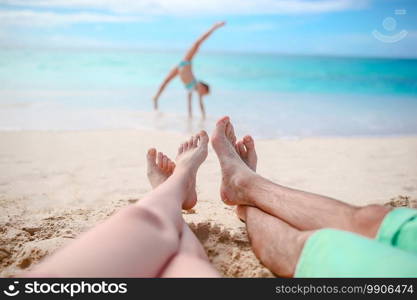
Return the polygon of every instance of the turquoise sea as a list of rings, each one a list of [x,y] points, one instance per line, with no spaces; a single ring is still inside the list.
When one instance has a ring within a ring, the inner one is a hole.
[[[141,128],[188,132],[203,128],[210,130],[215,119],[223,115],[230,115],[242,133],[251,133],[261,138],[323,136],[360,136],[417,134],[417,60],[407,59],[392,59],[294,56],[270,54],[202,53],[195,58],[194,67],[197,78],[205,81],[211,85],[211,95],[205,99],[209,117],[205,123],[200,120],[197,102],[194,103],[195,120],[188,122],[186,114],[186,93],[179,80],[175,79],[162,96],[160,101],[161,113],[152,113],[152,97],[168,70],[181,60],[182,52],[159,52],[131,50],[53,50],[3,49],[0,53],[0,130],[57,130]]]

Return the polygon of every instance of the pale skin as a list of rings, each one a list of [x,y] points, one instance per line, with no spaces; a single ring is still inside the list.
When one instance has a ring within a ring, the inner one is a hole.
[[[188,84],[194,80],[196,80],[192,68],[192,60],[199,50],[201,46],[211,35],[215,31],[219,28],[225,25],[225,22],[219,22],[214,24],[211,28],[200,37],[198,38],[187,52],[183,58],[183,60],[191,63],[180,68],[176,66],[170,71],[161,84],[156,94],[153,98],[154,109],[158,111],[159,105],[159,99],[166,87],[175,77],[179,76],[184,85]],[[206,117],[206,111],[203,97],[209,93],[209,91],[201,82],[197,82],[196,89],[195,89],[198,95],[199,105],[202,117],[204,120]],[[193,112],[192,105],[193,95],[192,91],[187,91],[187,102],[188,114],[189,118],[192,118]]]
[[[353,232],[369,238],[375,238],[378,229],[383,219],[390,210],[384,206],[376,205],[361,207],[352,206],[331,198],[285,187],[269,181],[256,173],[256,153],[253,139],[249,136],[237,143],[232,124],[227,116],[218,121],[215,131],[211,139],[212,145],[219,159],[222,171],[221,198],[227,205],[237,205],[237,213],[240,219],[245,221],[253,250],[262,263],[274,273],[283,277],[292,277],[305,242],[316,230],[324,228],[333,228]]]
[[[182,209],[191,209],[196,204],[195,184],[197,170],[207,157],[208,135],[203,131],[180,145],[175,163],[166,156],[152,148],[147,153],[148,169],[148,177],[153,190],[136,204],[126,207],[104,222],[81,236],[72,243],[38,265],[30,272],[24,275],[28,277],[37,277],[41,276],[54,277],[219,277],[218,272],[212,267],[202,246],[183,219]]]

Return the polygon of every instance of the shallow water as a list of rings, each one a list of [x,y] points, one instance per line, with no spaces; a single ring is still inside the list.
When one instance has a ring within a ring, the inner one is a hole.
[[[205,99],[209,118],[205,123],[199,120],[198,104],[194,101],[195,120],[189,121],[186,115],[186,94],[178,79],[174,80],[160,99],[161,114],[152,113],[151,98],[168,70],[180,60],[181,53],[171,52],[107,51],[31,50],[0,50],[0,129],[31,129],[50,130],[69,129],[144,128],[188,132],[203,128],[210,130],[215,119],[225,114],[230,115],[242,133],[250,133],[263,138],[311,136],[392,135],[417,134],[417,60],[372,59],[321,57],[299,57],[251,54],[200,54],[196,60],[194,66],[197,77],[211,84],[212,94]]]

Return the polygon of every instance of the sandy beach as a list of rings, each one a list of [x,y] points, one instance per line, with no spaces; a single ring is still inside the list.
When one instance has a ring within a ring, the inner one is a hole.
[[[186,136],[154,131],[126,130],[106,131],[4,131],[0,133],[0,277],[16,275],[31,268],[42,259],[121,208],[139,200],[151,189],[146,177],[146,166],[145,153],[148,148],[155,147],[173,158],[178,145]],[[417,199],[417,137],[407,137],[361,138],[313,138],[293,140],[260,140],[256,142],[259,159],[258,173],[280,184],[330,196],[357,205],[376,203],[383,204],[401,196]],[[203,244],[213,264],[225,277],[267,277],[273,275],[261,265],[251,251],[243,224],[235,216],[234,209],[223,204],[218,193],[221,177],[219,165],[214,152],[210,147],[208,159],[199,170],[197,182],[198,203],[194,210],[184,213],[184,217]]]

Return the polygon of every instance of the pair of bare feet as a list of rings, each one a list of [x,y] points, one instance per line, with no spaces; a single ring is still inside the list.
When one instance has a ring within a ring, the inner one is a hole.
[[[258,184],[262,185],[263,179],[256,173],[257,157],[253,138],[248,135],[241,140],[237,141],[232,124],[229,117],[223,117],[218,122],[211,138],[211,142],[220,162],[222,173],[221,197],[225,204],[232,205],[237,205],[236,213],[241,220],[246,221],[247,228],[253,250],[262,263],[275,273],[282,276],[288,277],[293,275],[298,258],[303,246],[306,236],[301,235],[276,217],[268,214],[257,208],[253,200],[248,194],[248,187]],[[175,163],[167,156],[153,148],[149,150],[147,155],[148,165],[148,177],[153,189],[162,183],[175,172],[181,172],[190,182],[186,200],[182,204],[182,209],[190,209],[196,204],[197,198],[195,190],[196,172],[207,156],[209,139],[206,132],[202,131],[188,140],[179,147]],[[293,245],[286,240],[298,241]]]
[[[222,178],[221,197],[226,204],[245,204],[236,197],[233,187],[239,185],[241,181],[256,170],[257,162],[257,157],[253,138],[248,135],[241,140],[237,141],[234,131],[233,126],[228,117],[224,117],[217,122],[217,125],[212,137],[212,144],[219,158],[222,169]],[[190,209],[196,204],[197,198],[195,187],[195,182],[197,170],[207,157],[209,137],[205,131],[201,131],[179,146],[175,162],[162,152],[159,152],[154,148],[149,149],[147,155],[147,175],[153,189],[165,181],[176,171],[180,170],[189,175],[190,183],[189,195],[183,204],[183,209]]]
[[[362,235],[368,238],[374,238],[383,219],[390,210],[386,207],[375,205],[360,207],[356,207],[328,197],[288,188],[272,182],[256,173],[257,157],[253,139],[249,135],[237,142],[232,123],[228,117],[224,117],[218,121],[211,138],[211,142],[220,162],[222,172],[221,197],[224,202],[229,205],[237,205],[237,214],[240,219],[246,222],[246,227],[253,251],[263,264],[274,273],[283,277],[290,277],[294,276],[297,264],[305,243],[318,229],[329,228],[347,231]],[[148,153],[148,175],[151,185],[155,188],[173,174],[177,175],[184,180],[186,192],[182,206],[185,210],[192,208],[196,203],[197,198],[195,190],[196,172],[206,158],[209,139],[206,132],[202,131],[180,146],[175,163],[162,153],[157,153],[156,149],[150,149]]]

